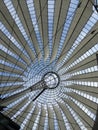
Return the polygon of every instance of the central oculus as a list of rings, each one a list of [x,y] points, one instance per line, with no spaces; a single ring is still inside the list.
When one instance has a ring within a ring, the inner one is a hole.
[[[43,77],[43,79],[45,83],[49,89],[53,89],[57,87],[59,85],[60,81],[60,79],[58,74],[54,72],[47,72]]]

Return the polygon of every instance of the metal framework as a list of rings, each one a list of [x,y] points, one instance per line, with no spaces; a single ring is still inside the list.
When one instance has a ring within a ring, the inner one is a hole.
[[[8,116],[15,122],[19,124],[21,130],[55,130],[92,130],[93,127],[97,118],[96,114],[97,110],[98,100],[98,67],[97,63],[98,44],[98,13],[96,9],[98,0],[0,0],[0,105],[5,107],[2,112],[3,114]],[[54,72],[58,78],[58,82],[54,89],[46,89],[44,92],[45,83],[43,79],[48,72]]]

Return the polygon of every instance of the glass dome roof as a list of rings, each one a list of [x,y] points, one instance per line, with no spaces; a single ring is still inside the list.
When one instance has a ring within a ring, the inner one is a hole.
[[[0,3],[0,105],[6,106],[2,112],[3,114],[8,116],[15,122],[20,125],[20,130],[77,130],[92,130],[96,117],[98,101],[98,44],[98,13],[94,6],[94,0],[1,0]],[[46,76],[45,82],[49,87],[54,89],[44,89],[40,87],[45,84],[39,84],[45,74],[49,74],[48,77]],[[30,86],[34,87],[35,85],[39,87],[38,89],[30,91]],[[60,80],[59,85],[58,80],[57,75],[59,76]],[[48,72],[50,72],[55,72],[52,74]],[[48,81],[52,79],[52,82]]]

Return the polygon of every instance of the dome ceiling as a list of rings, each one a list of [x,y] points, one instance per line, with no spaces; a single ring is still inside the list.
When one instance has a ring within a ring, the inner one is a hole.
[[[92,0],[0,0],[0,83],[0,104],[7,107],[1,112],[10,117],[14,121],[20,125],[20,130],[61,130],[92,130],[96,117],[96,113],[98,102],[98,67],[97,63],[98,55],[98,13],[93,5],[94,1]],[[49,87],[43,91],[44,86],[43,77],[46,84]]]

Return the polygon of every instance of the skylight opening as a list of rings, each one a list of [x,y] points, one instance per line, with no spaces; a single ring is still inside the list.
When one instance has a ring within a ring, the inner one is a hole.
[[[58,75],[59,74],[54,73],[56,72],[51,72],[51,71],[47,73],[43,76],[43,80],[44,80],[46,85],[48,89],[53,89],[57,87],[58,87],[59,83],[60,83],[60,79]]]
[[[20,130],[24,130],[24,128],[31,117],[34,111],[35,107],[36,106],[32,106],[31,110],[29,112],[23,122],[22,122]]]
[[[32,130],[36,130],[38,128],[38,124],[40,119],[41,113],[41,108],[40,108],[37,116],[32,128]]]
[[[87,58],[88,57],[92,55],[98,51],[98,47],[97,49],[98,46],[98,43],[96,44],[90,49],[86,52],[80,57],[71,64],[70,65],[65,68],[67,69],[63,68],[62,71],[61,69],[59,73],[62,74],[69,70],[71,68],[76,65],[80,62]],[[88,54],[89,51],[89,56]]]
[[[25,56],[29,57],[27,53],[21,45],[20,47],[20,45],[12,35],[0,21],[0,30],[6,35],[8,39],[11,40],[12,43],[19,49],[23,52],[24,55],[25,53]],[[10,42],[11,41],[9,41],[9,42]]]
[[[66,127],[66,130],[71,130],[70,124],[65,115],[63,111],[61,111],[62,116]]]
[[[16,69],[23,71],[23,69],[12,63],[6,62],[8,61],[0,60],[0,63],[3,65],[10,67],[12,70],[12,68],[18,70]]]
[[[64,59],[63,60],[62,64],[59,65],[62,66],[69,58],[73,52],[81,42],[87,35],[89,32],[97,22],[98,20],[98,13],[97,15],[96,11],[94,11],[89,19],[82,30],[77,38],[73,44],[71,48],[68,52]]]
[[[73,102],[81,109],[84,111],[82,112],[85,112],[89,117],[95,121],[96,115],[93,113],[87,108],[86,107],[85,105],[76,100],[71,97],[70,97]]]
[[[27,35],[25,30],[19,17],[16,10],[15,9],[11,0],[7,1],[9,0],[4,0],[4,2],[10,13],[13,19],[17,25],[24,38],[28,44],[30,48],[31,48],[35,55],[36,55],[36,53],[32,43],[30,40],[29,36]]]
[[[5,52],[7,56],[9,55],[11,56],[22,63],[24,63],[26,66],[26,63],[16,54],[15,54],[12,52],[7,48],[2,45],[0,45],[0,49]],[[8,54],[8,55],[7,55],[7,54]]]
[[[49,47],[49,53],[50,51],[49,58],[51,56],[52,52],[52,39],[53,31],[54,17],[54,12],[55,0],[48,0],[48,33]]]
[[[87,68],[83,70],[77,71],[74,72],[67,75],[65,76],[68,77],[67,79],[71,78],[70,77],[79,75],[91,73],[96,72],[98,71],[98,66],[92,66],[94,67]]]
[[[31,1],[27,0],[26,2],[27,2],[28,9],[30,14],[31,20],[34,28],[34,32],[35,31],[38,43],[41,50],[42,55],[44,56],[43,48],[43,44],[40,33],[37,19],[34,5],[34,1],[33,0]]]
[[[7,107],[3,110],[6,111],[10,109],[21,102],[26,98],[27,98],[27,95],[25,95],[15,101],[7,105]]]
[[[13,85],[13,82],[9,83],[9,82],[5,83],[0,84],[0,87],[3,87],[1,88],[11,86]],[[21,85],[25,82],[15,82],[14,85]]]
[[[9,72],[0,72],[0,76],[5,76],[10,77],[8,76],[13,77],[18,77],[23,78],[23,76],[18,74],[16,74]]]
[[[76,1],[71,0],[70,5],[68,11],[67,16],[65,20],[65,23],[63,28],[62,35],[61,37],[59,46],[57,56],[56,58],[58,58],[62,50],[63,45],[67,35],[68,31],[69,28],[72,21],[73,17],[75,13],[75,11],[79,2],[80,1],[74,0]]]
[[[81,81],[75,80],[77,81],[73,80],[72,82],[73,84],[82,85],[88,87],[98,87],[98,82],[94,82],[86,81]]]
[[[54,128],[57,130],[59,130],[59,127],[58,122],[56,118],[56,115],[54,115]]]
[[[98,104],[98,98],[92,96],[88,94],[78,90],[72,89],[72,91],[79,95],[83,96],[84,98],[89,99],[89,100]]]
[[[62,118],[63,118],[66,129],[67,130],[71,130],[71,126],[66,116],[63,111],[59,106],[57,103],[57,108],[58,106],[60,113],[61,111]]]
[[[17,116],[19,116],[28,106],[31,102],[32,101],[28,101],[25,105],[20,108],[11,118],[12,120],[16,120]]]
[[[85,130],[83,129],[87,130],[87,129],[83,123],[80,118],[74,110],[67,104],[66,105],[70,112],[73,117],[79,126],[81,130]]]
[[[46,115],[44,125],[44,130],[50,129],[49,128],[48,122],[49,123],[48,117],[48,113],[47,106],[45,107],[46,113]]]
[[[12,90],[8,92],[5,94],[0,95],[2,96],[2,99],[10,97],[13,95],[17,94],[21,92],[22,92],[28,88],[29,87],[23,88],[25,87],[22,88],[21,86],[21,88],[14,91],[14,87],[13,89],[10,89]],[[29,94],[28,92],[27,94]],[[17,83],[17,82],[16,81],[16,83]],[[22,83],[22,85],[23,85],[23,84]]]

